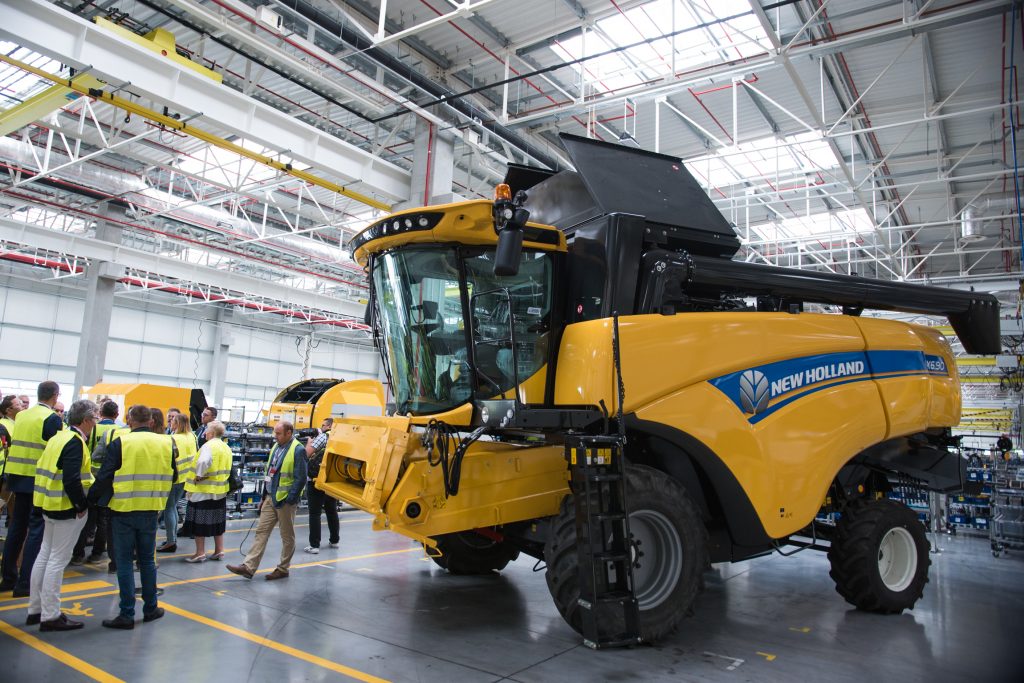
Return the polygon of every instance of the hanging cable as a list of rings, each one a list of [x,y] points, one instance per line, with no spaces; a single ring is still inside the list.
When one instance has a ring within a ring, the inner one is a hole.
[[[198,389],[198,380],[200,360],[200,354],[202,346],[202,340],[203,328],[205,320],[204,318],[200,318],[196,342],[196,350],[194,362],[193,377],[193,389]]]

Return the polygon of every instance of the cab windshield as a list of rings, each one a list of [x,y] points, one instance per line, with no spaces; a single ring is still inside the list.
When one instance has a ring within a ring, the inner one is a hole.
[[[372,277],[375,301],[374,327],[389,377],[397,413],[418,415],[440,413],[476,398],[499,396],[535,373],[545,364],[550,326],[552,265],[549,254],[524,251],[517,276],[498,277],[493,274],[494,249],[459,247],[417,247],[385,253],[374,259]],[[515,354],[511,341],[515,337]]]

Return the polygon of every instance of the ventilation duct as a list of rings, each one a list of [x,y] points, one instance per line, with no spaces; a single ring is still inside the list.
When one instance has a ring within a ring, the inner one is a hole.
[[[977,209],[973,205],[969,205],[964,210],[962,214],[961,225],[961,236],[959,241],[961,245],[971,244],[984,240],[985,236],[982,232],[982,220]]]

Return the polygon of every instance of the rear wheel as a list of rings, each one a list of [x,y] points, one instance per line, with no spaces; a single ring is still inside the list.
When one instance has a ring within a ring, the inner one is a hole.
[[[519,551],[504,541],[497,541],[473,531],[466,531],[435,537],[440,555],[431,555],[431,559],[439,566],[456,575],[473,575],[488,574],[502,569],[518,557]]]
[[[836,529],[836,534],[828,554],[831,565],[830,575],[836,583],[836,590],[851,604],[862,610],[880,613],[898,613],[911,608],[922,597],[924,587],[928,580],[929,547],[924,528],[913,511],[902,504],[889,500],[855,500],[843,512]]]
[[[708,565],[706,529],[695,506],[683,486],[664,473],[643,465],[630,465],[626,467],[629,502],[631,507],[629,522],[634,551],[634,593],[639,605],[641,636],[646,642],[652,642],[672,632],[689,612],[701,585],[702,574]],[[564,502],[552,526],[552,532],[545,546],[546,580],[556,606],[563,618],[579,633],[582,627],[578,604],[579,593],[574,500],[570,496]],[[601,629],[614,632],[617,628]]]

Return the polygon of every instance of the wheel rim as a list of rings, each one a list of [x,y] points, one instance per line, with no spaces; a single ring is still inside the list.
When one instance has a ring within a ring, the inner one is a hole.
[[[889,530],[883,537],[879,546],[878,557],[878,566],[880,578],[887,589],[894,592],[900,592],[909,587],[915,575],[918,561],[916,544],[910,532],[902,527],[896,527]]]
[[[653,510],[639,510],[632,513],[629,518],[630,531],[634,541],[632,546],[634,565],[633,573],[635,597],[641,610],[653,609],[668,599],[678,582],[683,567],[683,550],[681,540],[675,527],[665,515]]]

